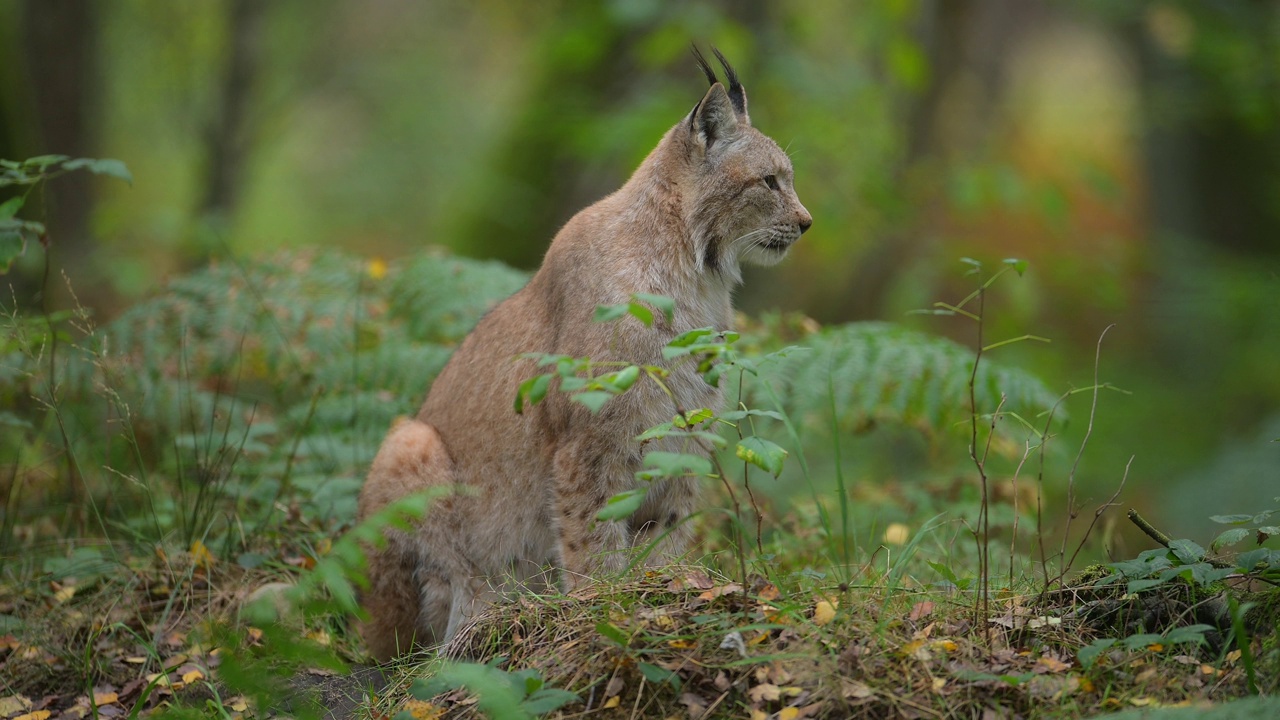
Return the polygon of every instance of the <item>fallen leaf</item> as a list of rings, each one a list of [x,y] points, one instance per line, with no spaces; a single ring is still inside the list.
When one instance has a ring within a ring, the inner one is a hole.
[[[409,699],[403,702],[401,709],[402,712],[408,712],[413,719],[417,720],[434,720],[443,716],[444,712],[443,708],[427,701],[415,699]]]
[[[45,720],[51,716],[51,711],[44,710],[37,711],[18,716],[12,720]]]
[[[1087,677],[1082,676],[1078,678],[1079,688],[1083,693],[1093,693],[1096,689],[1092,681]]]
[[[236,696],[229,699],[225,706],[233,711],[242,713],[248,710],[247,699],[243,696]]]
[[[674,649],[692,649],[697,647],[696,643],[685,639],[675,639],[667,642],[668,646]]]
[[[758,599],[764,601],[771,601],[777,599],[780,595],[780,591],[773,583],[768,583],[758,592]]]
[[[618,707],[621,699],[620,696],[615,695],[607,699],[603,706],[606,709]]]
[[[95,692],[93,696],[93,701],[95,705],[105,705],[118,702],[119,698],[118,694],[113,691],[111,692]]]
[[[929,601],[923,601],[912,606],[909,616],[912,621],[917,621],[931,614],[934,608],[934,603]]]
[[[688,716],[692,718],[701,717],[705,712],[707,708],[707,701],[700,696],[694,693],[683,693],[680,697],[680,702],[686,707]]]
[[[32,707],[32,701],[23,695],[15,694],[0,699],[0,717],[9,717],[24,712]]]
[[[799,709],[793,706],[788,706],[779,711],[777,716],[779,720],[794,720],[799,717],[800,712]]]
[[[610,698],[618,696],[625,688],[625,683],[620,677],[614,676],[609,681],[606,686],[604,693],[606,698]]]
[[[142,656],[131,656],[124,658],[124,663],[135,664],[144,664],[147,662],[147,658]]]
[[[55,601],[59,603],[66,603],[74,597],[77,588],[73,585],[67,585],[58,587],[56,583],[53,583],[56,588],[53,596]]]
[[[729,594],[741,592],[743,588],[739,583],[729,583],[724,585],[712,588],[700,594],[697,599],[704,600],[711,600]]]
[[[759,709],[754,708],[750,710],[750,720],[769,720],[769,714]]]
[[[814,624],[820,626],[824,626],[830,623],[834,618],[836,613],[834,605],[829,600],[820,600],[814,605],[813,618]]]
[[[190,552],[194,563],[199,567],[207,569],[211,568],[215,561],[214,557],[205,545],[201,540],[195,540],[190,547]]]
[[[768,683],[764,683],[754,686],[748,691],[748,695],[751,699],[753,703],[759,703],[767,701],[775,701],[781,699],[781,689],[776,685]]]
[[[934,677],[931,682],[932,689],[935,693],[940,692],[945,688],[946,684],[946,679],[941,677]]]
[[[672,592],[678,592],[689,589],[707,590],[713,588],[715,584],[709,576],[704,572],[700,570],[693,570],[680,577],[674,578],[668,585],[668,590]]]
[[[1156,701],[1149,697],[1138,697],[1129,699],[1130,704],[1140,707],[1150,706],[1156,703]]]
[[[190,684],[205,678],[205,674],[198,669],[192,669],[182,674],[182,681],[185,683]]]
[[[871,687],[862,682],[845,678],[841,680],[841,693],[843,698],[848,699],[860,699],[872,697],[875,693]]]
[[[1056,658],[1049,656],[1041,656],[1036,663],[1036,669],[1043,672],[1058,673],[1069,671],[1071,665]]]

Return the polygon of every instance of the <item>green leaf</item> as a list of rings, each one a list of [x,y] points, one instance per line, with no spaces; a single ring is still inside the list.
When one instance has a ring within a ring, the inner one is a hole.
[[[1012,258],[1006,258],[1002,262],[1007,266],[1011,267],[1019,276],[1023,276],[1028,266],[1028,261],[1024,259]]]
[[[1244,528],[1233,528],[1225,531],[1215,538],[1211,544],[1210,548],[1215,552],[1224,547],[1230,546],[1240,542],[1251,535],[1251,530]]]
[[[72,170],[84,168],[95,174],[107,175],[121,179],[132,185],[133,177],[123,162],[113,159],[101,159],[79,158],[62,163],[65,170]]]
[[[622,317],[628,313],[629,306],[625,304],[620,305],[600,305],[595,308],[592,320],[597,323],[614,321]]]
[[[687,331],[678,335],[666,343],[666,348],[686,348],[693,345],[703,338],[714,334],[714,330],[709,327],[704,327]]]
[[[620,520],[631,516],[640,508],[647,494],[647,488],[642,487],[614,495],[607,501],[605,506],[596,514],[596,519],[602,521]]]
[[[564,706],[581,700],[579,696],[566,690],[555,688],[546,688],[533,693],[520,706],[527,712],[534,715],[542,715],[557,710]]]
[[[0,204],[0,219],[7,219],[15,217],[17,211],[22,208],[25,200],[23,196],[16,196]]]
[[[553,375],[549,374],[542,374],[525,380],[519,387],[514,403],[514,409],[516,413],[521,414],[526,406],[531,407],[536,405],[544,399],[548,391],[549,385]]]
[[[586,391],[572,394],[569,398],[587,407],[594,414],[598,413],[605,403],[614,397],[612,393],[601,391]]]
[[[782,471],[784,462],[788,452],[777,444],[757,436],[752,436],[742,439],[737,445],[735,453],[738,458],[756,466],[777,477]]]
[[[682,415],[675,415],[672,422],[676,427],[682,428],[696,425],[711,419],[715,418],[715,413],[711,410],[707,408],[699,408],[699,409],[688,411]]]
[[[684,453],[678,453],[655,451],[644,455],[644,467],[648,469],[637,472],[637,477],[643,479],[651,479],[659,477],[682,477],[688,475],[712,475],[713,466],[710,460],[703,456]]]
[[[1272,550],[1265,548],[1257,548],[1241,553],[1235,557],[1235,562],[1238,568],[1244,572],[1253,572],[1257,566],[1261,564],[1266,565],[1271,558],[1272,554]]]
[[[627,312],[642,322],[647,327],[652,327],[654,318],[652,312],[648,307],[636,302],[628,303]]]
[[[749,417],[763,417],[782,421],[786,421],[783,415],[775,411],[752,409],[746,410],[737,410],[724,413],[719,417],[723,420],[733,422]]]
[[[609,623],[604,621],[596,623],[595,628],[598,633],[603,636],[624,648],[628,647],[630,643],[630,638],[625,632]]]
[[[673,299],[666,296],[643,293],[636,293],[631,296],[634,300],[647,303],[662,312],[668,322],[672,321],[675,309],[675,304]]]
[[[1164,641],[1169,644],[1193,643],[1203,645],[1207,642],[1204,636],[1205,632],[1216,631],[1215,627],[1205,624],[1196,624],[1192,625],[1177,627],[1170,630],[1165,637]]]
[[[13,262],[25,252],[26,240],[20,232],[6,228],[0,223],[0,274],[7,273]]]
[[[1247,514],[1233,514],[1229,515],[1220,515],[1210,516],[1210,520],[1216,523],[1223,524],[1242,524],[1251,522],[1254,516]]]
[[[1163,644],[1167,642],[1166,638],[1162,635],[1146,633],[1132,635],[1124,638],[1123,643],[1127,649],[1134,650],[1140,650],[1156,644]]]
[[[68,160],[70,156],[55,154],[42,155],[26,159],[23,163],[23,166],[28,168],[32,167],[43,168]]]
[[[1204,558],[1205,554],[1205,549],[1192,541],[1184,539],[1170,541],[1169,550],[1184,564],[1190,564],[1198,562]]]
[[[681,688],[681,682],[679,676],[674,672],[646,662],[639,662],[637,666],[643,676],[650,682],[656,684],[667,684],[677,690]]]
[[[1086,668],[1092,667],[1100,654],[1114,645],[1118,641],[1113,638],[1100,638],[1094,640],[1091,644],[1078,650],[1077,656],[1082,666]]]
[[[640,367],[632,365],[611,374],[609,383],[620,392],[627,390],[636,382],[640,375]]]

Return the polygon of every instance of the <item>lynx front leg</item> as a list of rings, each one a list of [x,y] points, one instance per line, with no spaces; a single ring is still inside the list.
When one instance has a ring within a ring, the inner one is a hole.
[[[611,497],[629,488],[632,483],[630,470],[624,460],[607,455],[589,454],[590,443],[578,443],[561,449],[554,458],[555,486],[555,513],[558,523],[558,551],[565,590],[569,591],[589,581],[598,568],[613,573],[625,566],[624,550],[628,547],[628,534],[625,521],[600,521],[595,517]]]

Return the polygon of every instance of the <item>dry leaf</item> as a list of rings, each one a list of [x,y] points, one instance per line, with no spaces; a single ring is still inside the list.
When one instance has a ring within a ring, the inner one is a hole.
[[[910,534],[910,529],[905,524],[899,523],[891,523],[886,528],[883,537],[885,544],[900,546],[903,545],[908,541]]]
[[[1059,673],[1068,671],[1072,665],[1050,656],[1041,656],[1036,663],[1036,669],[1044,672],[1055,673]]]
[[[845,678],[841,680],[841,687],[842,697],[846,699],[860,699],[872,697],[875,693],[871,687],[862,682]]]
[[[23,712],[31,708],[33,704],[31,700],[24,696],[19,694],[0,698],[0,717],[9,717]]]
[[[917,603],[912,607],[909,617],[913,621],[917,621],[931,614],[934,608],[934,603],[929,601]]]
[[[824,626],[830,623],[834,618],[836,613],[834,605],[829,600],[819,600],[814,607],[813,620],[815,625]]]
[[[445,709],[426,701],[415,699],[407,699],[402,706],[402,711],[406,711],[416,720],[434,720],[443,716]]]
[[[74,597],[77,588],[74,585],[58,586],[54,593],[54,600],[59,603],[66,603]],[[56,587],[57,583],[53,583]]]
[[[119,698],[117,692],[95,692],[93,697],[94,705],[105,705],[118,702]]]
[[[609,698],[617,696],[622,692],[625,687],[625,683],[620,677],[614,676],[609,681],[606,686],[604,693],[605,697]]]
[[[697,599],[704,600],[711,600],[729,594],[741,592],[743,588],[739,583],[729,583],[718,587],[714,587],[700,594]]]
[[[45,720],[51,716],[51,711],[44,710],[37,711],[18,716],[12,720]]]
[[[941,677],[934,677],[931,682],[932,691],[936,692],[941,692],[945,688],[946,684],[946,679]]]
[[[620,696],[615,695],[608,698],[602,707],[606,709],[618,707],[620,704]]]
[[[182,674],[182,682],[189,684],[205,678],[205,675],[198,669],[192,669]]]
[[[215,561],[211,553],[201,540],[195,540],[190,547],[190,551],[194,563],[199,567],[207,569],[211,568]]]
[[[771,601],[777,599],[780,595],[780,591],[773,583],[768,583],[758,592],[758,599],[764,601]]]
[[[668,646],[674,649],[692,649],[697,647],[696,643],[685,639],[675,639],[667,642]]]
[[[794,720],[799,717],[800,713],[799,709],[793,706],[788,706],[779,711],[777,716],[779,720]]]
[[[776,685],[768,683],[762,683],[752,688],[748,691],[748,695],[754,704],[767,701],[775,701],[781,699],[781,689]]]

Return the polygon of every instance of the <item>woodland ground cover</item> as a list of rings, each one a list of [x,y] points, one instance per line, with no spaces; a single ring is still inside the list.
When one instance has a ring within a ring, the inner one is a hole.
[[[3,350],[5,501],[0,626],[4,718],[160,713],[218,717],[341,710],[386,716],[590,714],[651,717],[1071,717],[1120,709],[1213,702],[1277,690],[1275,508],[1242,508],[1210,544],[1174,538],[1132,559],[1100,564],[1095,509],[1070,493],[1080,448],[1058,444],[1055,422],[1091,422],[1108,383],[1095,375],[1061,396],[1024,370],[998,363],[1002,339],[988,339],[981,357],[950,340],[880,322],[822,326],[802,316],[740,317],[741,337],[705,335],[674,342],[672,359],[714,360],[737,403],[718,416],[677,417],[660,431],[723,447],[712,468],[657,463],[650,472],[705,474],[711,508],[697,517],[702,543],[685,564],[607,580],[569,596],[523,596],[466,631],[453,651],[469,663],[417,657],[379,671],[366,667],[351,617],[361,568],[360,541],[377,538],[377,523],[352,528],[355,492],[386,426],[413,406],[455,345],[491,304],[517,288],[527,276],[507,267],[430,252],[393,268],[338,253],[289,253],[250,262],[223,262],[185,276],[101,327],[85,311],[56,316],[7,314]],[[976,269],[972,296],[929,308],[976,328],[1020,263]],[[634,323],[663,309],[639,302],[603,315]],[[897,468],[885,446],[916,448],[920,464]],[[400,523],[430,508],[422,499],[377,520]],[[610,376],[576,392],[624,392]],[[1124,500],[1119,476],[1116,497],[1096,504],[1098,513]],[[575,374],[570,362],[548,364],[548,373]]]

